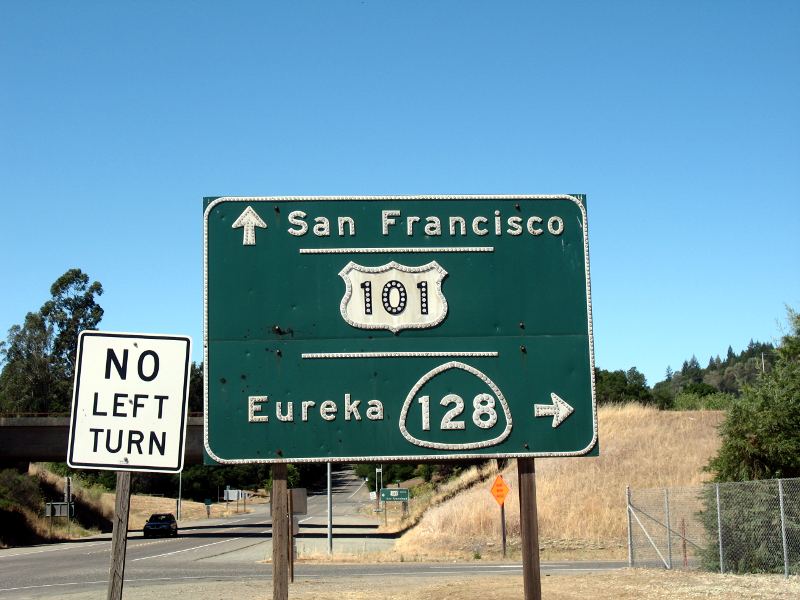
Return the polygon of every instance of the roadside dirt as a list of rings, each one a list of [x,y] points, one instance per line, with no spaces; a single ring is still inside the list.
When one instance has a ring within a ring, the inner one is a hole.
[[[787,580],[779,576],[752,575],[744,576],[652,570],[628,569],[620,571],[588,574],[546,576],[543,581],[543,596],[549,600],[690,600],[713,598],[717,600],[788,600],[800,597],[800,578],[794,577]],[[456,575],[442,575],[434,583],[428,578],[412,576],[376,578],[359,577],[346,581],[301,581],[290,585],[289,597],[293,600],[523,600],[522,578],[518,576],[486,576],[460,573]],[[218,600],[232,598],[243,600],[267,600],[272,598],[271,580],[266,579],[241,582],[227,581],[200,581],[144,587],[138,584],[127,584],[124,591],[125,600]],[[106,591],[97,589],[91,592],[60,593],[59,597],[75,600],[104,599]]]

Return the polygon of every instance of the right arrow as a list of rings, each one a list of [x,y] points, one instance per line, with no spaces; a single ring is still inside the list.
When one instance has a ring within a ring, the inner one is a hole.
[[[575,409],[566,402],[555,393],[551,393],[551,397],[553,404],[549,405],[537,404],[534,407],[534,411],[535,417],[540,417],[553,416],[552,427],[556,429]]]

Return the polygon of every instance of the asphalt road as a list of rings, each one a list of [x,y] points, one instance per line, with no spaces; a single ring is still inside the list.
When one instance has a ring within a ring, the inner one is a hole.
[[[144,539],[139,532],[129,532],[125,573],[125,587],[210,581],[271,579],[271,565],[262,561],[271,557],[271,529],[267,505],[254,505],[255,512],[226,519],[198,521],[182,526],[178,538]],[[107,585],[110,556],[109,535],[72,542],[35,547],[0,550],[0,597],[12,599],[33,598],[57,598],[75,591],[96,590],[100,598]],[[311,563],[297,563],[295,574],[298,581],[343,578],[354,579],[379,577],[383,581],[411,575],[437,577],[458,572],[508,574],[519,575],[522,566],[516,563],[496,564],[360,563],[350,564]],[[334,485],[334,550],[341,551],[350,544],[369,552],[392,546],[392,537],[376,533],[377,522],[369,516],[358,515],[358,509],[368,498],[366,490],[357,480],[340,475]],[[301,517],[301,534],[297,544],[316,544],[321,554],[327,550],[326,497],[322,494],[309,497],[308,514]],[[544,571],[586,572],[625,566],[619,562],[594,563],[554,563],[543,566]]]

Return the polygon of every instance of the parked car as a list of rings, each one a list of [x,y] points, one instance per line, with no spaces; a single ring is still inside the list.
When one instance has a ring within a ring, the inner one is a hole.
[[[144,538],[161,535],[168,536],[178,536],[178,527],[177,522],[173,514],[165,513],[157,513],[151,515],[143,527],[143,534]]]

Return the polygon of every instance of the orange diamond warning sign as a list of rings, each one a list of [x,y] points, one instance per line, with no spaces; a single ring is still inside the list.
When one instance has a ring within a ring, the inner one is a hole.
[[[510,489],[506,483],[501,475],[498,475],[493,484],[490,491],[498,503],[498,504],[502,506],[508,493]]]

